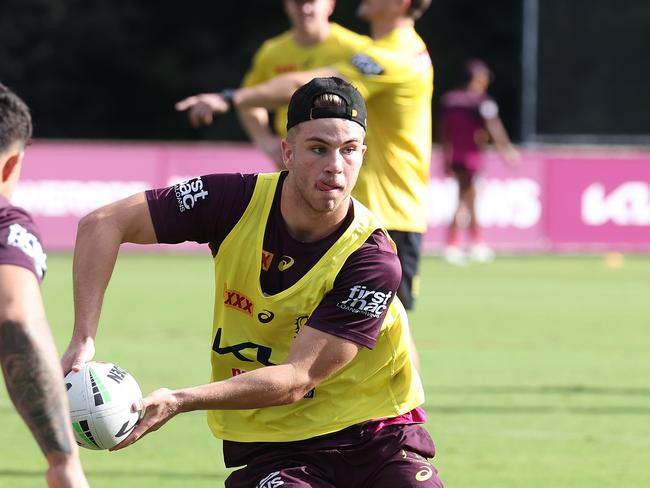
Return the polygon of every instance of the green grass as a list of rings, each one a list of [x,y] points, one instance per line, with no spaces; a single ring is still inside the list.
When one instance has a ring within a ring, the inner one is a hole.
[[[456,268],[429,257],[423,262],[421,298],[411,321],[422,362],[422,373],[427,395],[428,427],[439,449],[434,461],[449,488],[564,487],[650,487],[650,257],[628,257],[622,268],[608,268],[601,257],[551,257],[501,258],[493,264]],[[163,386],[172,388],[205,382],[209,376],[210,323],[213,295],[211,258],[193,255],[130,255],[122,255],[106,298],[95,358],[116,362],[137,376],[144,393]],[[83,451],[81,456],[92,486],[191,487],[220,487],[228,472],[222,465],[220,443],[209,434],[203,412],[181,415],[130,448],[116,453]],[[0,447],[0,487],[29,487],[42,485],[43,459],[10,403],[3,385],[0,391],[0,427],[3,432]],[[59,349],[65,348],[72,327],[71,263],[68,255],[52,255],[44,290],[46,304]]]

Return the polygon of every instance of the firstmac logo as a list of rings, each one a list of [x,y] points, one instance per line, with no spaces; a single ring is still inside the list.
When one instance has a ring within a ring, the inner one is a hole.
[[[232,290],[224,286],[224,305],[227,307],[233,308],[245,313],[252,317],[254,308],[254,302],[249,298],[245,295],[235,290]]]
[[[192,209],[201,200],[205,200],[209,193],[204,187],[201,177],[197,177],[174,185],[174,190],[179,206],[179,210],[181,213]]]
[[[338,303],[336,307],[355,313],[360,313],[375,318],[379,318],[384,311],[388,308],[388,303],[393,295],[393,291],[377,291],[367,289],[365,285],[356,285],[350,288],[348,298]]]

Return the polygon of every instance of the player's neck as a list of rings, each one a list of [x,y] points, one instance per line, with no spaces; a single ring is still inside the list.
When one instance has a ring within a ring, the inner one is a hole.
[[[375,40],[381,39],[389,34],[396,29],[401,28],[414,28],[414,22],[411,18],[405,17],[395,17],[393,18],[386,18],[372,21],[370,25],[371,37]]]
[[[301,47],[308,47],[324,41],[330,35],[331,27],[329,23],[328,24],[316,30],[309,31],[307,30],[295,28],[292,31],[294,42]]]
[[[291,237],[300,242],[305,243],[315,242],[326,237],[336,231],[344,221],[350,208],[350,200],[346,199],[340,204],[338,208],[330,212],[320,212],[313,210],[307,202],[303,200],[294,192],[290,190],[286,191],[286,183],[282,192],[280,207],[281,213],[287,230]]]

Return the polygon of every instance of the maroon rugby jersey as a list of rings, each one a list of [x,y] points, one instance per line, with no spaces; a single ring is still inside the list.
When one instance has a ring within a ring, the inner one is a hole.
[[[171,187],[147,191],[147,199],[158,243],[177,243],[185,241],[207,243],[215,256],[221,243],[239,220],[251,199],[256,180],[256,174],[215,174],[199,177]],[[382,231],[376,231],[361,247],[350,256],[335,279],[334,287],[309,317],[307,325],[373,349],[386,312],[377,317],[348,311],[336,305],[349,297],[353,287],[361,286],[395,296],[401,278],[401,266],[390,242]],[[264,264],[260,281],[263,292],[275,294],[293,285],[316,263],[342,234],[353,220],[353,206],[340,228],[332,234],[316,242],[302,243],[293,239],[287,230],[280,209],[280,192],[287,173],[282,173],[265,230],[264,250],[273,255]],[[289,267],[283,266],[282,260],[292,260]]]
[[[441,120],[443,137],[450,146],[452,153],[451,159],[452,163],[465,165],[474,170],[478,169],[479,159],[476,154],[487,138],[485,131],[485,121],[498,116],[498,108],[495,102],[486,94],[479,94],[466,90],[452,90],[441,97]]]
[[[33,272],[39,281],[43,279],[46,269],[46,256],[43,250],[38,229],[28,212],[21,208],[13,206],[6,198],[0,195],[0,264],[7,264],[19,266],[26,268]]]

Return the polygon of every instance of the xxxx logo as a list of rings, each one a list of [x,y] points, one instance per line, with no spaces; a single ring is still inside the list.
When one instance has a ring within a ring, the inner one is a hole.
[[[282,259],[278,264],[278,268],[280,272],[284,271],[289,268],[294,264],[294,260],[291,256],[283,255]]]
[[[228,289],[225,285],[224,290],[224,305],[227,307],[233,308],[241,311],[251,316],[253,315],[254,304],[252,300],[238,291]]]
[[[264,271],[268,271],[269,269],[274,256],[274,254],[264,250],[262,250],[262,261],[261,266]]]

